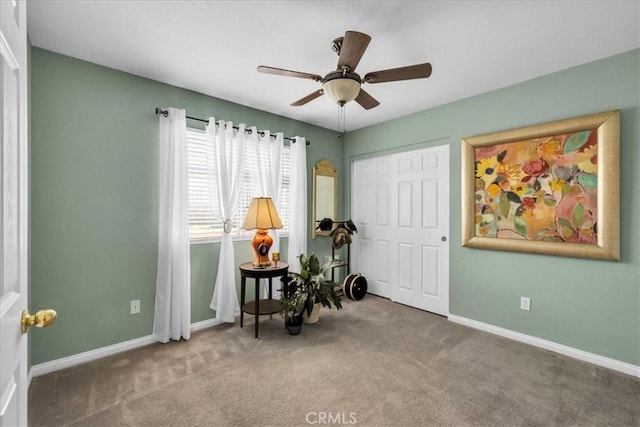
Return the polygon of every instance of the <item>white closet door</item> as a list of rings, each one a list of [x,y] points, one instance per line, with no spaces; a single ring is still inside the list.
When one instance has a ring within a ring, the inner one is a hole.
[[[446,316],[449,310],[449,146],[441,146],[353,162],[353,219],[359,229],[354,246],[355,270],[367,278],[370,293],[388,298],[397,302]]]
[[[360,273],[367,278],[368,292],[388,298],[391,296],[391,260],[396,256],[391,252],[395,249],[392,244],[395,234],[395,227],[391,221],[391,192],[390,157],[379,157],[355,162],[353,166],[352,182],[353,208],[352,218],[358,229],[358,233],[354,235],[352,272]]]

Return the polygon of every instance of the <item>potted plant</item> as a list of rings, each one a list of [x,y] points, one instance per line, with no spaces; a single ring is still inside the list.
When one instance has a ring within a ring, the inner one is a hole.
[[[307,298],[307,290],[303,287],[292,281],[290,277],[284,277],[280,280],[282,281],[282,286],[280,289],[280,297],[281,305],[280,314],[285,320],[285,327],[291,335],[298,335],[301,331],[303,320],[303,315]]]
[[[319,315],[318,311],[322,305],[329,308],[335,306],[338,310],[342,308],[340,298],[336,293],[334,288],[335,284],[326,280],[326,275],[334,267],[341,265],[341,261],[331,260],[321,266],[318,258],[314,253],[307,256],[301,255],[298,257],[300,261],[300,273],[291,272],[288,276],[289,285],[292,289],[298,291],[298,294],[293,294],[296,298],[296,306],[302,314],[306,312],[309,324],[317,321]],[[287,305],[286,301],[283,305]]]

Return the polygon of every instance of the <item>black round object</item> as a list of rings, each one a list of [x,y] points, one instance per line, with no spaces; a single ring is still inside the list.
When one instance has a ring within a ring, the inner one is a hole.
[[[265,256],[268,254],[269,250],[269,246],[264,243],[262,243],[258,246],[257,250],[259,255],[261,256]]]
[[[351,297],[350,291],[351,283],[357,274],[358,273],[349,273],[344,279],[342,284],[344,295],[346,295],[349,299],[353,299]]]
[[[332,229],[333,225],[333,220],[330,218],[322,218],[324,219],[320,220],[318,225],[315,229],[322,231],[328,231]]]
[[[343,290],[345,295],[350,299],[354,300],[358,300],[362,299],[366,295],[367,289],[367,283],[366,278],[358,273],[352,273],[347,275],[343,282]]]

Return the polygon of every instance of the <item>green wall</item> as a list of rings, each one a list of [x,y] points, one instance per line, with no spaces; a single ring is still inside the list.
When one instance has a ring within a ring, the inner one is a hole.
[[[158,197],[158,120],[154,113],[156,107],[185,107],[188,115],[204,118],[211,116],[281,132],[288,136],[302,135],[313,142],[307,149],[308,171],[308,206],[311,199],[311,167],[320,159],[330,159],[342,175],[342,140],[332,131],[53,53],[42,49],[31,48],[31,169],[30,288],[32,308],[53,307],[59,316],[55,324],[45,330],[34,330],[31,335],[30,356],[33,365],[149,335],[152,331],[157,257]],[[215,313],[209,309],[217,268],[219,243],[191,245],[192,291],[192,323],[214,318]],[[252,258],[247,240],[235,243],[237,264]],[[311,240],[309,231],[309,250],[322,254],[331,253],[328,239]],[[141,299],[141,314],[129,315],[129,301]],[[286,259],[286,239],[283,239],[283,259]]]
[[[349,133],[338,140],[335,132],[42,50],[31,48],[31,251],[30,264],[31,308],[52,307],[60,314],[57,322],[46,330],[32,331],[30,353],[33,365],[152,334],[157,248],[158,155],[156,106],[185,107],[189,115],[206,118],[212,116],[282,132],[287,136],[304,135],[313,142],[308,148],[308,205],[311,199],[311,168],[319,159],[330,159],[339,171],[341,215],[346,217],[350,211],[350,163],[358,158],[449,143],[451,152],[450,313],[506,328],[640,366],[640,168],[640,117],[639,51],[635,51]],[[460,138],[581,115],[613,109],[621,109],[621,263],[469,249],[460,247]],[[208,307],[214,286],[219,244],[200,244],[191,246],[192,272],[192,323],[215,316]],[[309,251],[322,255],[331,252],[328,238],[309,238]],[[237,264],[251,258],[247,241],[235,243]],[[532,297],[532,312],[519,311],[519,296]],[[141,299],[141,314],[129,315],[129,300]]]
[[[640,139],[640,50],[630,52],[502,89],[459,101],[347,134],[345,145],[345,203],[350,201],[350,163],[356,159],[410,149],[448,144],[450,149],[450,313],[640,366],[640,185],[640,152],[638,146]],[[463,248],[461,244],[460,138],[599,112],[621,109],[621,263]],[[531,297],[531,312],[519,310],[520,295]]]

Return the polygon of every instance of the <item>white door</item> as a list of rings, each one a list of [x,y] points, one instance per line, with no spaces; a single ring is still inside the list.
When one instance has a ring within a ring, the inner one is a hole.
[[[2,147],[0,154],[2,198],[0,200],[0,232],[2,239],[0,264],[0,426],[23,426],[27,424],[27,338],[21,331],[21,312],[27,305],[27,149],[27,134],[26,5],[23,1],[16,2],[0,0],[0,53],[2,57],[1,81],[2,95],[1,109]]]
[[[352,218],[358,229],[358,233],[354,235],[353,244],[353,259],[352,272],[358,272],[367,278],[368,292],[373,294],[389,298],[391,294],[390,260],[396,257],[391,253],[395,249],[392,243],[395,233],[395,227],[391,220],[391,206],[390,157],[378,157],[373,159],[360,160],[353,163],[352,176]]]
[[[449,311],[449,148],[448,145],[353,162],[352,216],[359,232],[356,236],[354,247],[354,270],[367,278],[369,292],[385,297],[397,302],[446,316]]]

